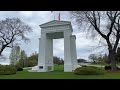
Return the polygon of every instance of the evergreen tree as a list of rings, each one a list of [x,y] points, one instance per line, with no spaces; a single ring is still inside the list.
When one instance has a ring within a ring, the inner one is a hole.
[[[105,63],[109,64],[110,62],[108,59],[108,55],[106,53],[103,57],[104,63]]]
[[[10,64],[14,65],[18,64],[16,63],[19,62],[20,58],[20,47],[18,46],[16,46],[12,48],[9,58],[10,60]]]
[[[21,50],[20,57],[19,65],[22,67],[26,67],[27,65],[27,55],[24,50]]]
[[[36,66],[38,62],[38,54],[36,53],[34,54],[33,54],[27,58],[27,63],[28,67]]]
[[[10,64],[14,64],[13,65],[16,63],[14,57],[14,48],[12,48],[11,51],[9,58],[10,60]]]

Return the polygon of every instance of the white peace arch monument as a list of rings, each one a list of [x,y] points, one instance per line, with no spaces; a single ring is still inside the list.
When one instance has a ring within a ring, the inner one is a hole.
[[[76,36],[74,35],[72,35],[73,30],[72,27],[71,22],[67,21],[64,21],[55,20],[48,22],[41,25],[40,24],[41,30],[41,38],[39,40],[39,48],[38,61],[38,65],[32,68],[32,71],[41,72],[45,72],[52,71],[54,70],[53,57],[53,39],[65,38],[64,39],[64,72],[71,72],[77,68],[78,67],[80,67],[77,62],[77,58],[76,45]]]

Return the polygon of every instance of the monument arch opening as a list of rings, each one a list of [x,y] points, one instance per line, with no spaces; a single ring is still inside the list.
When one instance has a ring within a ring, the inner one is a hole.
[[[64,71],[64,38],[59,38],[61,39],[53,39],[53,57],[54,67],[54,71],[62,71],[60,72]],[[56,64],[57,64],[57,65],[56,66]]]

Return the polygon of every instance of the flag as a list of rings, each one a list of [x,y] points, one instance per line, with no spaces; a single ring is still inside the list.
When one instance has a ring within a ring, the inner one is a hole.
[[[60,21],[60,14],[59,12],[58,20]]]

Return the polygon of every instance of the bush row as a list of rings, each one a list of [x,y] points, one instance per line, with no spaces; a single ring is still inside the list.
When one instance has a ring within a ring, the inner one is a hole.
[[[24,69],[18,66],[10,65],[0,65],[0,75],[9,75],[16,74],[17,71],[22,71]]]
[[[9,65],[0,65],[0,75],[7,75],[16,74],[17,71],[15,66]]]

